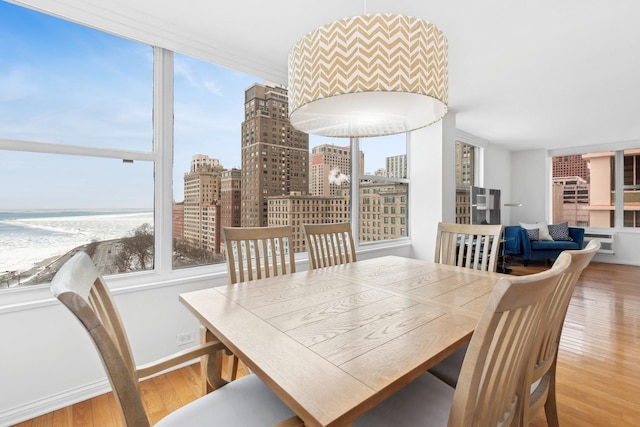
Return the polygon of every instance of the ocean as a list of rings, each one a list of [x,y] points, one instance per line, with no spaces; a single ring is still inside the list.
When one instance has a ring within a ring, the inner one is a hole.
[[[125,237],[142,224],[147,223],[153,227],[153,212],[148,210],[38,210],[36,211],[0,211],[0,274],[6,271],[24,271],[30,269],[37,263],[49,258],[63,255],[73,248],[89,243],[93,240],[109,240]]]

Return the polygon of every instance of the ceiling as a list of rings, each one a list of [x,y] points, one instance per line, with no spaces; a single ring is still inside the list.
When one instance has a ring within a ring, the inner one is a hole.
[[[438,26],[447,36],[449,44],[449,109],[456,113],[457,128],[484,140],[515,150],[537,149],[563,149],[640,140],[640,2],[633,0],[540,0],[536,1],[518,0],[276,0],[271,2],[250,0],[211,1],[207,0],[57,0],[16,0],[21,4],[110,32],[227,66],[273,82],[286,84],[288,51],[299,38],[318,26],[341,18],[364,13],[395,13],[420,17]]]

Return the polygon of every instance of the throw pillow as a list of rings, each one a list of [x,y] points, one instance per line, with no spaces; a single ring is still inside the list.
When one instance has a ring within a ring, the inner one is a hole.
[[[567,222],[556,224],[549,224],[548,227],[549,233],[553,239],[553,240],[558,241],[573,241],[569,234],[569,228]]]
[[[526,229],[526,231],[530,241],[538,241],[539,239],[539,229],[535,228],[536,229]]]
[[[521,223],[520,222],[520,226],[525,229],[539,229],[539,240],[553,241],[553,239],[549,233],[548,226],[545,220],[544,222],[539,222],[535,224]]]

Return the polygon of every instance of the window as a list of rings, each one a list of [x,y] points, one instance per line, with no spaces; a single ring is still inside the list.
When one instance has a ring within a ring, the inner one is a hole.
[[[57,144],[149,152],[152,150],[151,106],[152,100],[152,49],[148,46],[120,38],[47,15],[2,2],[0,17],[0,48],[3,64],[0,74],[0,99],[2,128],[0,138]]]
[[[573,226],[613,227],[613,206],[612,191],[614,187],[613,160],[612,153],[590,153],[592,154],[579,155],[557,156],[552,159],[553,222],[557,223],[566,221]],[[597,176],[597,185],[591,186],[592,178],[592,166],[594,179]]]
[[[558,156],[552,157],[552,166],[553,222],[566,221],[575,226],[612,228],[613,227],[640,227],[640,160],[640,148],[623,150]]]
[[[476,155],[476,147],[472,145],[458,141],[456,143],[456,150],[455,154],[456,160],[456,184],[460,186],[471,186],[476,185],[475,173],[476,169],[475,161]]]
[[[365,192],[370,200],[368,204],[376,215],[378,220],[372,222],[372,227],[365,227],[361,223],[359,229],[359,242],[367,242],[400,238],[405,236],[395,227],[385,227],[384,224],[394,224],[398,221],[406,220],[408,187],[409,182],[408,178],[406,147],[406,134],[381,137],[354,139],[352,141],[361,153],[360,160],[365,163],[360,165],[360,172],[358,181],[360,198],[361,201]],[[364,203],[360,202],[359,211],[363,211]],[[381,222],[379,216],[384,213]]]
[[[0,187],[0,288],[47,282],[56,268],[45,271],[49,261],[81,247],[96,254],[94,260],[105,275],[148,269],[163,273],[183,268],[224,262],[221,231],[222,226],[262,226],[286,224],[295,225],[295,239],[305,240],[300,225],[306,222],[361,222],[358,215],[351,216],[351,183],[357,195],[354,202],[367,213],[367,228],[360,228],[362,242],[406,236],[406,230],[383,233],[381,211],[392,212],[391,224],[405,224],[407,197],[406,137],[371,138],[356,147],[358,168],[352,169],[350,142],[313,138],[289,126],[286,86],[270,83],[260,83],[260,79],[179,54],[113,36],[4,2],[0,3],[0,40],[12,40],[0,45],[4,66],[0,73],[0,180],[15,184]],[[20,265],[8,252],[21,255],[28,264]],[[91,224],[102,219],[100,231]],[[320,164],[315,154],[325,156]],[[306,250],[294,242],[295,249]]]
[[[92,254],[103,274],[154,269],[154,155],[152,146],[153,76],[152,51],[149,47],[3,2],[0,6],[0,35],[3,64],[0,79],[0,181],[12,184],[0,186],[1,211],[0,216],[0,288],[38,284],[49,281],[61,262],[58,258],[80,248]]]
[[[471,223],[471,196],[470,187],[476,185],[476,180],[477,168],[476,161],[478,148],[470,144],[468,144],[457,140],[456,145],[455,156],[456,162],[455,166],[456,170],[456,223],[467,224]]]
[[[309,195],[327,198],[327,202],[335,204],[328,208],[326,218],[317,222],[340,222],[350,218],[342,212],[354,209],[355,213],[351,218],[359,237],[358,242],[368,242],[403,237],[399,234],[393,235],[383,229],[383,221],[389,221],[389,217],[381,218],[382,212],[388,213],[391,208],[401,207],[398,210],[406,219],[407,189],[406,134],[377,138],[353,139],[347,144],[345,139],[328,138],[310,135],[310,154]],[[359,153],[356,160],[352,155],[353,151]],[[334,206],[343,210],[333,212]],[[353,193],[360,195],[356,198],[352,197]]]

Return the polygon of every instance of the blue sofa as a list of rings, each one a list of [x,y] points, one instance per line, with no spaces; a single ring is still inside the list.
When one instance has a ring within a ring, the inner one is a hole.
[[[584,228],[574,227],[569,227],[569,234],[572,240],[568,241],[531,241],[525,229],[519,226],[506,226],[503,234],[505,241],[504,255],[523,259],[524,266],[527,266],[530,260],[552,260],[558,257],[563,250],[574,250],[583,248],[584,238]]]

